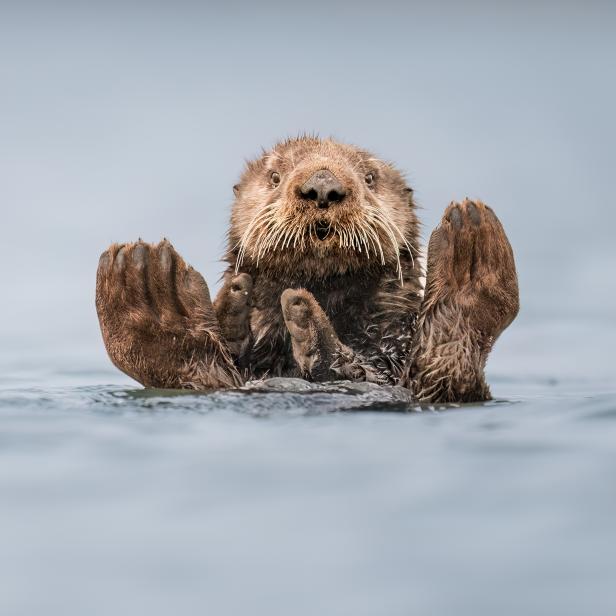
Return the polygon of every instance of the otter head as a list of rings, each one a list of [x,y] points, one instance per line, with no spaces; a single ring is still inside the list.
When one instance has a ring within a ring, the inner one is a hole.
[[[313,137],[303,137],[280,143],[256,160],[249,163],[234,191],[236,196],[231,219],[229,259],[234,262],[237,270],[270,270],[274,273],[297,273],[306,277],[324,277],[364,269],[394,268],[401,276],[401,254],[412,260],[417,232],[417,224],[411,192],[399,171],[367,152],[355,147]]]

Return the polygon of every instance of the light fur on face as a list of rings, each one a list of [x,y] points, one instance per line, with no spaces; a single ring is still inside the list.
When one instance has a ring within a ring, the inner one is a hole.
[[[411,238],[416,224],[410,193],[400,173],[392,167],[359,149],[329,141],[310,138],[284,142],[249,165],[240,183],[232,218],[231,252],[235,254],[235,269],[237,273],[247,261],[255,268],[316,258],[325,261],[343,260],[351,270],[374,264],[393,265],[402,283],[401,250],[412,256],[414,249]],[[320,168],[330,170],[342,184],[347,192],[346,198],[323,211],[308,205],[298,197],[298,187]],[[280,174],[280,185],[273,186],[269,178],[273,172]],[[366,186],[366,174],[373,174],[374,187]]]

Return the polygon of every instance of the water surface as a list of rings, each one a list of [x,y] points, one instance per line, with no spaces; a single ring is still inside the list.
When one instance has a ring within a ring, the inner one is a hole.
[[[497,399],[487,404],[433,408],[407,404],[384,405],[350,393],[232,393],[192,394],[142,390],[90,351],[50,350],[48,357],[25,356],[5,363],[0,384],[0,580],[0,614],[210,613],[215,614],[407,614],[411,613],[504,614],[612,614],[615,606],[616,547],[616,386],[598,372],[558,377],[559,368],[532,375],[533,363],[513,350],[496,361],[490,378]],[[518,337],[535,336],[536,331],[521,324]]]

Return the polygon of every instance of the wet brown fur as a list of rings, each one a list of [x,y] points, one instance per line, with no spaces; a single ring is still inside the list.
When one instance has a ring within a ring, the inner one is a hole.
[[[483,374],[486,358],[496,338],[514,318],[518,308],[517,280],[513,255],[502,226],[490,208],[469,200],[450,206],[430,240],[425,298],[421,282],[423,273],[419,263],[419,227],[411,191],[398,170],[363,150],[329,140],[304,137],[283,142],[248,164],[235,190],[223,286],[212,306],[204,279],[184,262],[166,240],[155,247],[142,242],[109,248],[101,257],[97,279],[97,308],[106,347],[115,365],[146,386],[206,389],[233,387],[248,379],[269,376],[301,376],[314,380],[346,379],[401,384],[411,389],[419,399],[445,402],[489,399],[490,393]],[[346,197],[324,210],[301,197],[297,189],[320,168],[330,171],[345,186]]]

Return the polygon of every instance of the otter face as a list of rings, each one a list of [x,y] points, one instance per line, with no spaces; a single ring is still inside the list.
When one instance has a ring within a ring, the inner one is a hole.
[[[243,265],[250,269],[274,268],[321,276],[360,269],[394,266],[400,274],[400,256],[404,253],[413,254],[417,230],[417,224],[410,190],[397,170],[363,150],[329,140],[304,137],[281,143],[248,165],[239,184],[234,187],[236,198],[232,213],[230,237],[232,257],[238,271]]]

